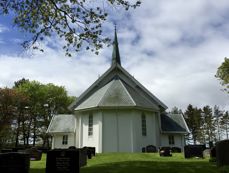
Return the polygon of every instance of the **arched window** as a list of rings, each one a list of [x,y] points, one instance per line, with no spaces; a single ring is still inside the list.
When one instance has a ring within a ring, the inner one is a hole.
[[[144,113],[142,113],[141,118],[142,132],[142,136],[147,136],[147,132],[146,121],[146,117]]]
[[[92,136],[93,134],[93,114],[91,113],[89,114],[88,123],[88,136]]]

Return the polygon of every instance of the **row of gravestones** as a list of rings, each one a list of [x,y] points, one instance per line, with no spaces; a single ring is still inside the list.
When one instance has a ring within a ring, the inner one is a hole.
[[[227,166],[225,165],[229,166],[229,140],[223,140],[218,142],[217,141],[216,146],[212,147],[210,151],[210,161],[216,161],[217,165],[217,166],[221,167],[222,166]]]
[[[71,147],[68,149],[57,149],[51,150],[47,152],[46,167],[46,173],[78,173],[80,168],[81,167],[86,165],[87,163],[87,159],[91,159],[95,154],[95,148],[93,147],[87,147],[76,149],[75,147]],[[25,151],[13,152],[8,152],[5,150],[3,150],[3,153],[0,153],[0,168],[1,172],[8,173],[29,173],[30,164],[30,160],[40,160],[41,156],[40,155],[38,159],[36,159],[38,154],[37,153],[33,148],[32,150],[24,152]]]
[[[161,147],[160,146],[159,151],[160,156],[172,156],[172,153],[181,153],[181,148],[177,147]],[[157,151],[157,150],[156,146],[150,145],[147,146],[142,148],[142,152],[145,153],[156,153]]]
[[[210,160],[211,162],[215,161],[219,167],[222,166],[229,165],[229,140],[221,140],[223,141],[218,141],[215,146],[210,149]],[[203,158],[203,153],[206,148],[205,145],[188,145],[184,147],[184,152],[185,158],[186,158],[196,157]]]
[[[29,154],[30,158],[30,160],[41,160],[42,155],[42,151],[37,149],[36,147],[31,147],[33,148],[25,149],[19,148],[7,149],[3,149],[2,148],[1,153],[20,153]]]

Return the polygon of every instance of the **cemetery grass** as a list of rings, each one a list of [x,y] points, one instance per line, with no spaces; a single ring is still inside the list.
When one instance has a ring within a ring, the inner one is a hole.
[[[209,162],[209,158],[202,159],[196,158],[188,159],[184,159],[183,153],[174,153],[172,157],[160,157],[158,153],[111,153],[107,154],[98,154],[94,157],[88,161],[87,166],[81,168],[81,173],[97,173],[95,172],[104,173],[148,173],[152,172],[165,173],[229,173],[229,167],[217,168],[215,163]],[[30,169],[30,173],[45,173],[45,167],[46,155],[43,154],[41,161],[31,161]]]

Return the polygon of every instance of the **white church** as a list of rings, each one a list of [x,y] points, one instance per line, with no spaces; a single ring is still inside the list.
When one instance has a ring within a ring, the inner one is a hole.
[[[185,144],[184,135],[189,132],[187,125],[182,115],[176,114],[166,114],[165,111],[168,107],[156,97],[132,76],[121,66],[121,62],[116,31],[115,34],[113,46],[112,61],[111,67],[86,90],[85,90],[75,102],[70,105],[70,109],[74,110],[74,114],[70,115],[54,115],[46,132],[52,135],[52,148],[68,148],[70,145],[79,148],[86,146],[96,147],[96,153],[113,152],[141,152],[143,146],[152,145],[159,147],[164,146],[179,147],[183,150]]]

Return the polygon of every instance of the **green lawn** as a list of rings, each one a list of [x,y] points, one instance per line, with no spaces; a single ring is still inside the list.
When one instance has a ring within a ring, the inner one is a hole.
[[[137,153],[111,153],[107,154],[97,154],[97,156],[90,160],[89,159],[86,167],[81,168],[81,173],[152,173],[195,173],[229,173],[229,168],[227,167],[220,169],[216,167],[215,163],[209,163],[208,158],[204,159],[184,159],[183,154],[175,154],[171,157],[160,157],[158,153],[153,154]],[[42,155],[42,161],[31,161],[31,169],[30,173],[45,173],[45,165],[46,155]]]

